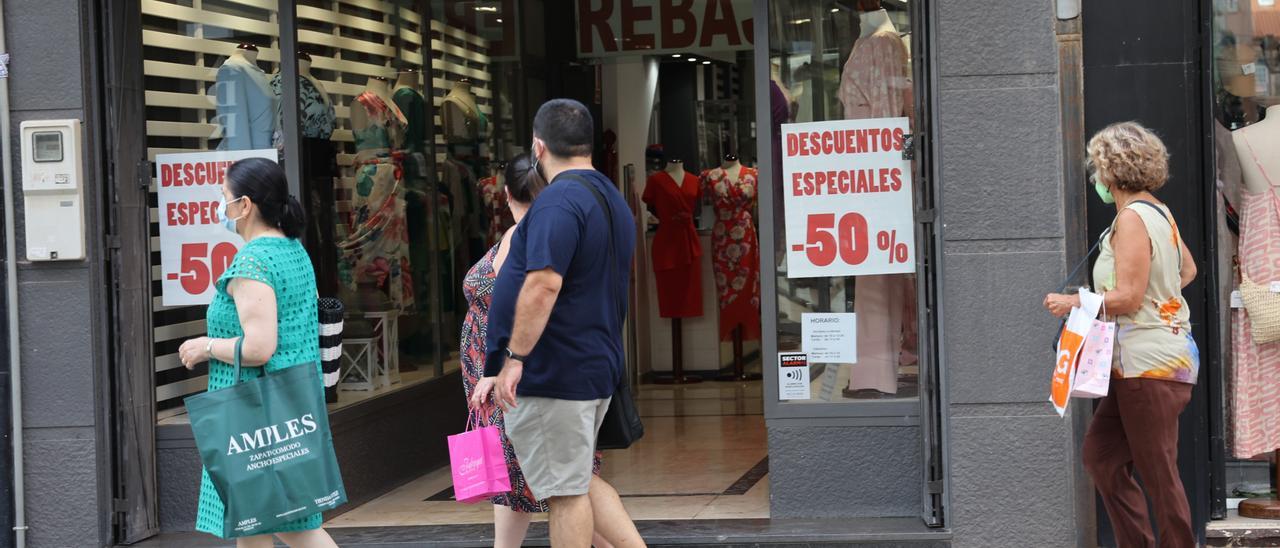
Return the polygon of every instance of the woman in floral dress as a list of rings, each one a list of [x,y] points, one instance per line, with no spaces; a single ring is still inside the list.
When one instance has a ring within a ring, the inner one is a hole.
[[[495,528],[495,548],[521,547],[534,513],[544,513],[550,511],[546,501],[534,498],[522,474],[513,449],[506,435],[502,409],[487,398],[493,387],[492,378],[483,378],[488,313],[497,274],[507,255],[515,226],[511,226],[502,237],[468,272],[463,281],[463,291],[468,303],[468,310],[462,327],[461,340],[461,361],[465,394],[471,405],[467,424],[472,424],[479,414],[479,423],[496,426],[501,433],[505,457],[510,475],[512,491],[493,497]],[[522,154],[506,165],[505,172],[505,200],[517,226],[527,212],[533,200],[546,184],[534,170],[534,163],[530,155]],[[598,548],[611,546],[598,533],[592,544]],[[601,454],[597,451],[593,470],[598,475],[601,464]]]

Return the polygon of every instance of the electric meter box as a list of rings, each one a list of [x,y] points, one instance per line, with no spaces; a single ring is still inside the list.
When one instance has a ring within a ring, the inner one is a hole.
[[[20,126],[22,183],[25,223],[26,258],[30,261],[64,261],[85,259],[84,181],[81,160],[81,121],[73,120],[38,120],[22,122]]]

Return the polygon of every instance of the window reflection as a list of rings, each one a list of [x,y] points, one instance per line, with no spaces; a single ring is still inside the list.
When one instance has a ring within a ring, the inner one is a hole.
[[[789,278],[787,274],[784,183],[781,168],[781,124],[792,123],[906,117],[914,128],[911,40],[912,30],[908,1],[862,0],[851,2],[771,1],[770,61],[771,65],[770,103],[774,144],[775,251],[778,264],[778,352],[800,352],[803,347],[801,322],[806,313],[856,313],[857,363],[819,363],[811,368],[811,402],[891,400],[918,397],[918,351],[916,285],[914,274],[813,278]]]

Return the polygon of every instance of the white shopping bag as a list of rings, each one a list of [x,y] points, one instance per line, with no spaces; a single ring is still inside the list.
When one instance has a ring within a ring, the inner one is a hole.
[[[1094,320],[1080,352],[1076,373],[1072,386],[1071,397],[1076,398],[1095,399],[1107,396],[1111,375],[1111,369],[1116,333],[1116,323]]]
[[[1084,288],[1080,288],[1081,307],[1073,308],[1060,335],[1051,386],[1050,400],[1060,416],[1064,416],[1070,400],[1077,362],[1085,340],[1102,305],[1102,297]]]

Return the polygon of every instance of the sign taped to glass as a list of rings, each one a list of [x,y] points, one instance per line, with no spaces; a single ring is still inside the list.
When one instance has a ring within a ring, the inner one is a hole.
[[[227,170],[233,163],[242,159],[259,157],[275,161],[279,155],[275,149],[240,151],[221,151],[158,155],[156,159],[156,183],[160,246],[162,297],[164,306],[208,305],[216,291],[214,285],[244,243],[240,237],[220,227],[222,220],[216,213]]]
[[[915,273],[914,213],[911,162],[903,157],[904,139],[910,128],[907,117],[782,124],[783,161],[782,176],[786,216],[787,276],[791,278],[853,276]]]

